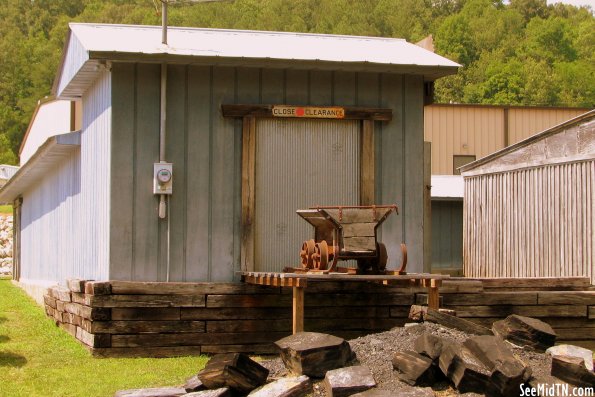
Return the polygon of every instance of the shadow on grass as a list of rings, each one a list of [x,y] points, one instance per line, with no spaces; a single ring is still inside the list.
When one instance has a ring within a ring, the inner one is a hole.
[[[0,367],[22,367],[27,363],[27,359],[21,355],[8,352],[0,352]]]
[[[10,337],[4,335],[0,335],[0,343],[6,342],[6,341],[10,340]]]

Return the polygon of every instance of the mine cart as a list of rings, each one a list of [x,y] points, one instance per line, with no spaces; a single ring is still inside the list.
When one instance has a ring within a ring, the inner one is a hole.
[[[314,227],[314,238],[303,242],[300,254],[302,268],[306,270],[319,271],[336,271],[338,260],[357,260],[358,271],[370,273],[384,273],[388,258],[386,247],[383,243],[377,241],[377,227],[394,211],[398,213],[398,209],[396,205],[388,206],[335,206],[313,207],[295,212]],[[404,258],[406,257],[406,251],[403,243],[402,247]],[[400,269],[404,270],[403,263]]]

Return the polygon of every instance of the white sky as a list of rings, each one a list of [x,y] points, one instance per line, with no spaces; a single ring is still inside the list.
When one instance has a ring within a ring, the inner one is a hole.
[[[547,0],[548,5],[549,4],[557,3],[559,2],[573,5],[577,6],[586,5],[590,6],[591,8],[595,10],[595,0]]]

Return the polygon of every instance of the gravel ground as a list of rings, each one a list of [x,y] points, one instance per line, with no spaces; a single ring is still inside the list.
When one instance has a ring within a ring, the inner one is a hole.
[[[351,365],[364,365],[371,370],[378,385],[377,388],[393,391],[397,397],[399,391],[404,391],[416,388],[399,381],[392,367],[391,359],[394,353],[398,351],[412,350],[414,342],[423,332],[428,332],[446,339],[462,342],[467,339],[470,335],[460,331],[443,327],[439,325],[430,323],[424,323],[403,327],[398,327],[386,332],[368,335],[349,341],[352,349],[356,355],[356,359]],[[534,376],[542,383],[560,383],[560,381],[550,376],[551,358],[546,355],[510,345],[515,355],[532,368]],[[288,374],[280,358],[271,358],[260,363],[270,370],[270,378],[275,379]],[[463,395],[468,397],[479,396],[473,393],[460,394],[445,381],[431,386],[437,396],[442,397]],[[322,384],[322,379],[314,380],[314,390],[313,397],[326,397]]]

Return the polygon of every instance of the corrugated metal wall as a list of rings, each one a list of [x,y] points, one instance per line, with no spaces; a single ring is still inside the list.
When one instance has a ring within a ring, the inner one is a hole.
[[[411,271],[422,270],[423,230],[423,82],[421,77],[368,73],[331,72],[273,69],[188,66],[168,66],[168,160],[174,163],[174,193],[171,199],[171,263],[170,280],[203,281],[230,281],[240,269],[241,209],[241,121],[222,117],[220,107],[223,103],[368,106],[393,108],[393,121],[375,124],[377,203],[399,203],[402,215],[390,217],[382,226],[382,240],[389,245],[389,266],[396,266],[400,259],[399,242],[406,241],[409,247]],[[157,199],[152,193],[152,163],[158,160],[159,110],[159,65],[114,63],[112,67],[113,129],[111,167],[118,175],[111,180],[111,226],[110,279],[166,280],[165,256],[167,223],[157,219]]]
[[[462,274],[462,250],[463,244],[462,240],[463,236],[462,232],[463,228],[463,201],[432,201],[432,260],[431,264],[432,272],[439,273],[445,271],[460,271]]]
[[[298,267],[300,258],[298,254],[302,242],[313,237],[313,227],[294,212],[298,209],[303,209],[318,205],[358,205],[360,194],[360,121],[322,120],[261,119],[256,123],[255,202],[255,257],[254,262],[258,271],[282,271],[285,266]]]
[[[109,278],[109,252],[110,176],[111,137],[112,133],[111,114],[111,74],[105,70],[83,96],[83,127],[81,137],[81,167],[80,176],[81,192],[80,207],[75,207],[74,211],[79,219],[77,223],[81,228],[77,239],[74,264],[78,269],[70,274],[89,279],[104,280]],[[119,170],[115,169],[116,177]]]
[[[548,277],[589,276],[595,284],[594,262],[595,230],[594,212],[595,204],[595,160],[553,165],[503,173],[483,175],[465,178],[464,238],[464,270],[466,277]]]
[[[440,105],[425,106],[424,123],[424,132],[425,140],[432,142],[432,174],[439,175],[453,175],[453,155],[475,155],[477,160],[509,145],[513,144],[530,136],[586,112],[586,109],[557,108],[524,108],[493,106]]]
[[[575,117],[586,112],[586,109],[552,108],[510,108],[508,117],[509,123],[509,145],[514,144],[536,133],[544,131],[549,128]]]
[[[21,238],[21,280],[33,283],[50,282],[64,282],[67,278],[78,277],[85,279],[106,280],[109,276],[109,184],[110,172],[109,168],[111,123],[111,78],[109,72],[104,72],[83,98],[84,103],[83,126],[81,137],[81,148],[46,173],[42,180],[23,195]]]
[[[23,194],[23,198],[21,222],[21,248],[21,280],[36,283],[42,281],[61,282],[70,277],[83,276],[81,261],[75,261],[75,246],[83,244],[78,229],[73,229],[74,222],[78,217],[75,212],[80,200],[80,151],[75,151],[71,156],[53,169],[48,171],[44,178],[35,186]]]

